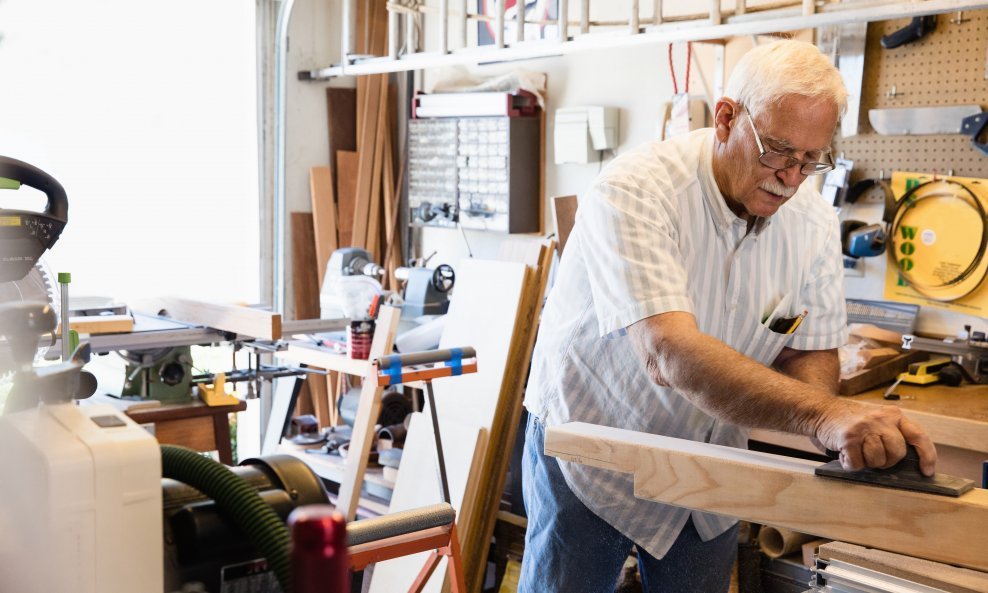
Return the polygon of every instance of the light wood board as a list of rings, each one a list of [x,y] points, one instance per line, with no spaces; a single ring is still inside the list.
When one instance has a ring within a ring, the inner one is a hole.
[[[339,150],[337,154],[337,164],[336,177],[338,201],[338,239],[339,245],[345,247],[353,245],[352,238],[353,234],[354,214],[357,189],[356,185],[359,166],[359,157],[357,151],[347,151]]]
[[[510,351],[511,333],[517,319],[526,270],[523,263],[465,259],[455,266],[456,282],[440,344],[441,349],[466,346],[474,347],[477,353],[478,373],[435,380],[434,387],[440,422],[453,421],[479,424],[489,430],[497,410],[502,384]]]
[[[582,423],[571,423],[547,429],[545,445],[546,453],[568,461],[635,474],[635,497],[791,529],[801,532],[984,571],[988,569],[988,530],[979,528],[988,524],[988,491],[976,489],[956,498],[880,487],[814,476],[815,462]]]
[[[371,446],[376,437],[375,425],[380,411],[383,388],[377,386],[371,381],[363,381],[357,412],[354,422],[349,451],[345,461],[344,477],[340,484],[337,508],[349,522],[354,519],[359,501],[359,496]],[[400,310],[389,306],[382,306],[379,314],[369,356],[371,360],[391,353],[395,334],[400,317]]]
[[[335,154],[341,150],[356,151],[356,88],[329,87],[326,88],[329,153],[331,157],[330,165],[335,176],[336,170]]]
[[[578,203],[578,199],[576,195],[567,195],[565,196],[558,196],[553,198],[553,209],[554,219],[560,254],[562,254],[569,236],[575,224],[575,220]]]
[[[308,319],[319,318],[319,284],[315,273],[318,268],[315,244],[313,214],[305,212],[291,212],[292,282],[294,310],[296,319]],[[313,374],[307,377],[303,384],[299,396],[296,414],[312,413],[316,416],[320,426],[327,426],[332,422],[331,403],[335,398],[331,397],[333,382],[331,377]],[[335,237],[335,225],[332,231]]]
[[[157,299],[157,304],[168,313],[168,317],[184,322],[203,325],[217,329],[266,340],[276,340],[281,338],[281,314],[244,306],[194,300],[175,297]]]
[[[435,381],[437,409],[441,422],[479,423],[492,443],[504,447],[502,431],[492,432],[498,416],[510,412],[520,401],[520,393],[511,378],[513,370],[509,365],[520,321],[521,304],[529,272],[526,265],[516,262],[503,262],[466,259],[456,266],[457,280],[446,324],[440,342],[440,348],[471,346],[477,350],[478,373]],[[464,571],[469,584],[486,565],[486,545],[480,542],[490,512],[481,504],[470,504],[460,510],[460,540],[464,550]],[[484,489],[489,477],[484,470],[495,451],[486,446],[479,456],[479,465],[471,468],[470,479]],[[500,493],[484,492],[484,500],[491,494],[500,499]]]
[[[988,593],[988,574],[920,559],[867,548],[843,542],[830,542],[819,546],[819,558],[826,560],[837,560],[931,587],[951,593]]]
[[[428,414],[414,413],[411,420],[389,512],[393,513],[438,503],[443,500],[431,419]],[[460,511],[475,493],[468,480],[472,468],[477,467],[484,439],[483,431],[478,425],[439,421],[440,431],[451,496],[451,503],[458,513],[457,520],[458,532],[460,524]],[[407,591],[429,555],[424,552],[379,563],[375,566],[369,593],[390,593]],[[440,593],[447,572],[444,558],[422,591],[430,593]]]
[[[331,172],[329,167],[311,167],[310,172],[310,190],[313,226],[313,232],[315,251],[315,265],[318,281],[317,287],[322,287],[326,266],[331,254],[338,248],[337,233],[336,207]]]
[[[553,241],[528,242],[526,249],[514,250],[515,260],[526,263],[526,274],[515,325],[497,410],[492,422],[487,450],[481,469],[477,510],[471,517],[470,538],[462,540],[466,559],[464,564],[470,590],[480,590],[486,570],[486,551],[493,535],[512,452],[520,422],[525,385],[535,341],[550,268],[556,245]]]
[[[509,368],[521,310],[521,303],[530,271],[523,263],[467,259],[455,265],[457,279],[444,331],[440,341],[440,348],[471,346],[477,351],[477,373],[439,379],[433,382],[440,428],[450,425],[477,426],[485,435],[470,466],[448,469],[452,498],[464,497],[464,505],[458,508],[458,531],[463,552],[464,568],[467,584],[473,580],[473,572],[480,572],[486,565],[486,545],[481,545],[488,515],[496,513],[496,506],[489,514],[485,505],[492,495],[500,500],[500,493],[483,492],[492,476],[484,475],[493,453],[492,448],[503,447],[504,431],[492,432],[498,418],[511,414],[520,403],[521,393],[513,378],[517,370]],[[405,475],[422,476],[422,469],[403,460],[398,475],[399,484]],[[444,438],[444,450],[469,445]],[[407,565],[408,574],[403,577],[410,583],[419,568]],[[480,492],[477,496],[468,496],[454,484]],[[400,493],[396,484],[395,495]]]
[[[100,315],[96,316],[75,316],[69,318],[69,328],[83,334],[93,334],[124,333],[132,331],[134,324],[133,316],[128,315]],[[62,332],[60,326],[55,334]]]

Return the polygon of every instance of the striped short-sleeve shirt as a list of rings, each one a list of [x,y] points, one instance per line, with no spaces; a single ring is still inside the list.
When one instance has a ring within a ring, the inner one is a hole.
[[[646,144],[612,161],[580,200],[577,217],[542,317],[525,403],[526,408],[549,426],[578,421],[744,448],[748,433],[741,427],[713,419],[674,390],[653,384],[626,334],[626,328],[644,318],[670,311],[692,312],[700,330],[755,360],[769,366],[784,347],[811,351],[842,346],[847,336],[838,224],[834,211],[807,182],[770,218],[757,220],[750,233],[745,222],[730,211],[713,178],[711,163],[713,132],[707,128],[666,141]],[[663,558],[692,512],[634,498],[632,476],[561,461],[566,481],[577,496],[593,511],[655,557]],[[733,524],[733,519],[692,511],[694,523],[705,541],[717,536]],[[806,317],[793,334],[774,333],[763,321],[776,317],[792,317],[806,310]]]

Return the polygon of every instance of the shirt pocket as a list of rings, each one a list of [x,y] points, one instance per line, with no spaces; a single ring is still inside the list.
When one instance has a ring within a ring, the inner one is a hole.
[[[780,333],[772,330],[762,323],[755,324],[755,326],[750,340],[743,354],[767,366],[771,366],[774,361],[792,336],[792,334]]]

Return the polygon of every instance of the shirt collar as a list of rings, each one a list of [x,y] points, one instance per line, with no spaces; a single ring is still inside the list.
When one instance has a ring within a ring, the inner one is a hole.
[[[703,146],[698,169],[698,175],[702,195],[707,202],[709,210],[712,214],[718,234],[726,232],[735,225],[747,225],[746,221],[734,213],[729,207],[715,180],[712,169],[712,159],[714,136],[714,130],[711,129],[707,139]],[[771,218],[757,217],[751,231],[756,235],[761,234],[771,223]]]

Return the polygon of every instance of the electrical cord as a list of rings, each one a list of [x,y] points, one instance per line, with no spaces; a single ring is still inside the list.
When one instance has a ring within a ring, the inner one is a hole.
[[[896,204],[890,220],[889,241],[894,243],[894,239],[899,236],[899,232],[906,214],[920,202],[929,198],[939,197],[958,198],[970,203],[978,213],[981,225],[981,237],[977,252],[968,266],[956,276],[940,284],[926,283],[922,282],[901,265],[895,254],[896,249],[887,249],[891,262],[895,266],[899,275],[911,288],[923,296],[938,301],[954,301],[969,295],[980,287],[988,273],[988,267],[981,272],[981,276],[967,289],[960,294],[937,295],[936,291],[958,286],[973,276],[981,266],[988,250],[988,213],[978,196],[969,188],[962,183],[948,179],[936,179],[914,186]],[[934,184],[948,184],[961,189],[963,193],[945,190],[919,192],[924,188],[928,188]]]

